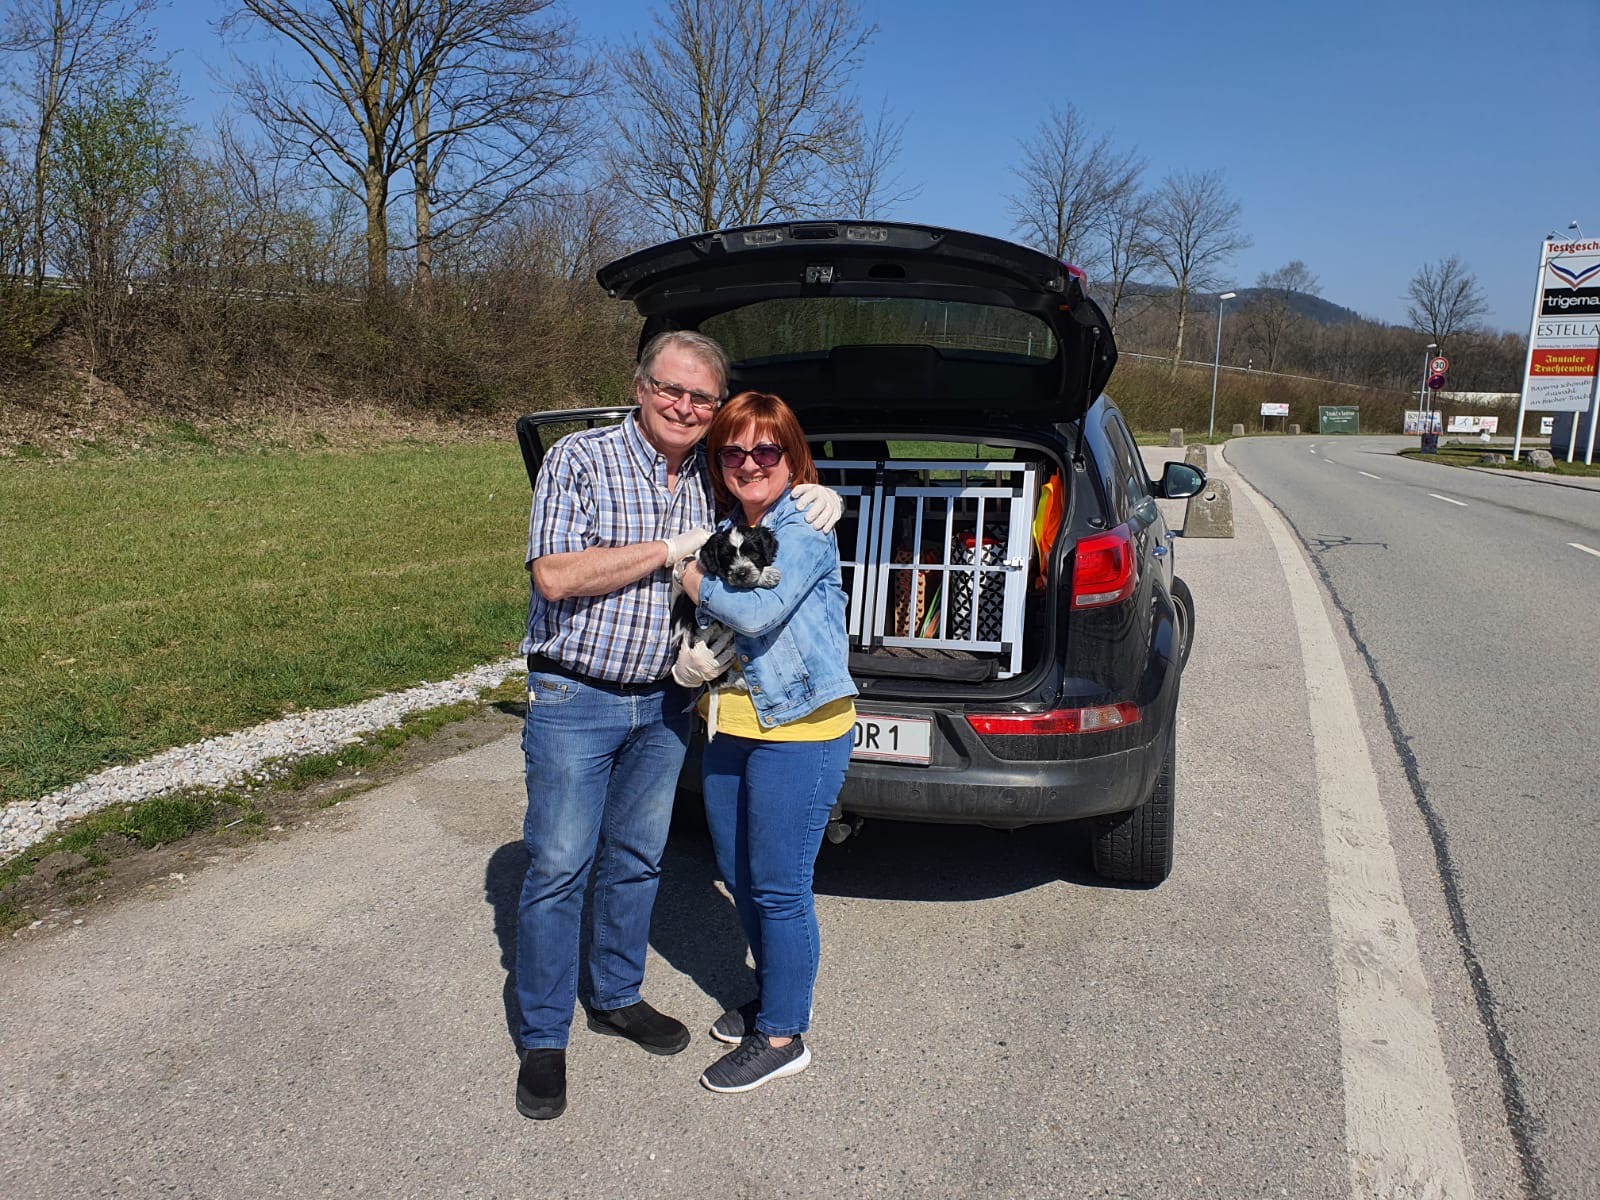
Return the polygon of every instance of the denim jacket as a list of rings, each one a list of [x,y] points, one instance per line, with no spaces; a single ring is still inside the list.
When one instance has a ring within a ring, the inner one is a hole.
[[[769,509],[760,523],[774,532],[779,544],[775,562],[782,575],[776,588],[734,588],[708,576],[701,584],[698,609],[701,619],[714,618],[735,632],[735,647],[760,724],[766,729],[802,718],[830,702],[858,694],[847,667],[846,602],[835,538],[811,528],[787,491]]]

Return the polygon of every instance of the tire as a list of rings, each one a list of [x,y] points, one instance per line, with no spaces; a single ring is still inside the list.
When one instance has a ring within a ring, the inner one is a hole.
[[[1194,609],[1192,595],[1186,583],[1180,578],[1173,576],[1170,594],[1176,614],[1180,640],[1179,661],[1180,672],[1186,667],[1193,644],[1195,628]]]
[[[1147,802],[1128,812],[1093,818],[1092,859],[1095,873],[1106,880],[1150,886],[1160,885],[1169,875],[1173,864],[1176,724],[1174,715],[1174,725],[1168,736],[1166,754]]]

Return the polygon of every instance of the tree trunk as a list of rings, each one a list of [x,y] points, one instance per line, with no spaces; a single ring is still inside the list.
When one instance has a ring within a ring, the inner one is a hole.
[[[388,248],[386,215],[387,197],[387,180],[377,163],[369,160],[365,176],[367,223],[366,237],[367,259],[367,298],[369,302],[384,298],[388,288],[387,254]]]
[[[1171,373],[1171,378],[1176,377],[1182,354],[1183,347],[1187,312],[1187,293],[1180,289],[1179,298],[1176,344]]]

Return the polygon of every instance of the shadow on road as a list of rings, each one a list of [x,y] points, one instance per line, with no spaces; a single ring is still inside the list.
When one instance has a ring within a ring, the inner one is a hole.
[[[815,889],[819,895],[891,901],[958,902],[996,898],[1059,882],[1092,887],[1105,886],[1091,871],[1087,841],[1075,826],[1037,826],[1012,832],[957,825],[926,825],[876,820],[841,845],[824,844],[816,864]],[[753,996],[756,984],[746,963],[744,938],[731,902],[719,891],[717,869],[703,821],[676,820],[665,854],[651,929],[651,944],[665,960],[725,1009]],[[521,841],[503,844],[492,853],[485,872],[485,899],[494,912],[493,926],[506,976],[501,994],[508,1033],[515,1048],[520,1018],[514,982],[518,898],[529,859]],[[581,953],[588,954],[588,899]]]

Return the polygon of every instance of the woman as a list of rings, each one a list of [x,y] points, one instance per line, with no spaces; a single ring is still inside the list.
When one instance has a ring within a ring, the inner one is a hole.
[[[738,1047],[708,1068],[700,1082],[715,1092],[742,1092],[805,1069],[811,1058],[802,1038],[809,1025],[812,992],[820,956],[812,883],[815,859],[850,756],[856,690],[847,671],[846,607],[836,542],[807,525],[790,496],[791,485],[818,481],[814,463],[794,413],[775,395],[746,392],[729,401],[716,415],[706,436],[718,504],[740,524],[768,526],[778,541],[776,564],[782,576],[774,588],[734,589],[690,564],[683,574],[683,587],[699,604],[699,616],[721,622],[735,633],[736,666],[749,689],[720,695],[717,734],[705,747],[702,791],[719,869],[731,892],[757,968],[758,997],[716,1020],[712,1035]]]

